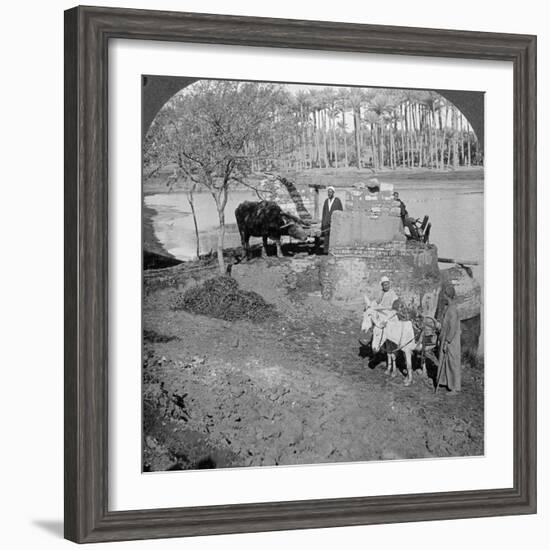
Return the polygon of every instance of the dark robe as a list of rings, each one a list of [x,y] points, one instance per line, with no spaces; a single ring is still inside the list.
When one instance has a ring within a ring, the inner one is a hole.
[[[399,201],[400,212],[400,216],[403,222],[404,222],[406,217],[408,217],[408,211],[407,211],[405,203],[400,199],[395,199],[398,203]]]
[[[343,210],[342,203],[338,197],[334,197],[331,208],[329,210],[329,199],[327,198],[324,203],[323,207],[321,225],[321,229],[323,233],[324,239],[324,251],[328,253],[329,245],[331,219],[333,212],[338,210],[341,211]]]
[[[395,199],[399,202],[400,210],[400,216],[402,220],[403,226],[408,228],[411,236],[415,240],[421,240],[419,233],[414,223],[415,221],[413,218],[409,217],[407,209],[405,203],[400,199]]]
[[[441,326],[439,359],[441,372],[439,382],[440,385],[446,386],[451,390],[461,391],[461,357],[460,334],[460,321],[455,303],[450,303],[445,310]],[[447,346],[445,353],[443,350],[445,342]]]

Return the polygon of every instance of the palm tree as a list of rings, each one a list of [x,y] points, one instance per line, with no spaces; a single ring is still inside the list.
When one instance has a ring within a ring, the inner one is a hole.
[[[301,152],[302,168],[305,169],[312,166],[308,165],[308,138],[307,140],[309,125],[309,119],[311,107],[310,95],[305,90],[299,90],[295,97],[296,108],[300,123],[299,122],[301,138]]]
[[[337,92],[332,88],[325,88],[323,91],[323,97],[327,115],[329,119],[330,132],[332,143],[332,152],[331,156],[335,168],[338,168],[338,147],[336,131],[336,118],[339,113],[338,99]]]
[[[391,113],[393,112],[394,106],[392,100],[391,94],[385,91],[379,91],[371,100],[369,104],[369,116],[372,126],[377,128],[378,156],[378,166],[384,168],[385,164],[385,156],[386,148],[384,142],[384,129],[386,124],[391,121]],[[390,141],[391,139],[391,134],[392,130],[390,130]]]
[[[364,100],[364,93],[362,89],[358,88],[351,88],[349,92],[349,100],[353,115],[354,125],[354,131],[356,155],[356,164],[358,169],[361,169],[362,165],[361,158],[361,107]]]
[[[364,117],[364,120],[367,125],[369,125],[370,135],[370,145],[372,153],[372,160],[374,169],[378,169],[380,166],[380,159],[378,145],[379,147],[378,137],[378,133],[377,129],[380,121],[380,116],[375,112],[371,110],[368,110]]]
[[[457,110],[455,106],[451,104],[451,115],[452,140],[453,162],[453,167],[455,170],[458,166],[458,123]]]
[[[339,110],[342,116],[342,120],[339,126],[342,131],[343,142],[344,146],[344,162],[346,169],[349,165],[348,153],[347,140],[347,135],[346,114],[349,102],[349,91],[345,88],[340,88],[338,91],[338,100]]]
[[[402,126],[402,131],[404,130],[403,154],[403,158],[405,161],[402,166],[412,167],[411,160],[411,141],[409,129],[409,106],[411,98],[408,90],[403,90],[400,97],[402,110],[402,119],[404,123],[404,128]]]
[[[315,143],[315,156],[318,168],[322,168],[322,159],[325,164],[325,168],[328,167],[328,162],[326,156],[326,146],[324,149],[324,155],[321,154],[321,135],[323,132],[321,128],[322,118],[321,113],[324,106],[322,97],[317,89],[309,89],[310,103],[312,111],[313,123],[313,128]]]
[[[435,132],[435,113],[438,108],[440,95],[430,91],[421,91],[417,93],[417,99],[420,105],[422,114],[421,121],[421,138],[426,150],[422,155],[423,159],[422,165],[433,167],[437,167],[437,148]]]

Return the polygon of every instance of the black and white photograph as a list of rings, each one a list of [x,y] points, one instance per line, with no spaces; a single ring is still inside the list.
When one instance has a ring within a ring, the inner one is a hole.
[[[352,549],[463,550],[491,544],[500,550],[545,549],[550,535],[550,479],[541,469],[548,446],[550,376],[544,374],[549,303],[543,272],[549,267],[547,164],[537,152],[549,149],[550,109],[540,108],[549,87],[550,32],[544,3],[529,0],[509,10],[472,0],[453,5],[431,0],[382,3],[227,0],[104,0],[91,4],[31,2],[6,4],[3,34],[3,216],[6,266],[2,271],[3,350],[2,441],[2,541],[6,549],[66,550],[73,544],[168,550],[317,550]]]
[[[142,234],[143,268],[142,291],[142,466],[143,472],[484,456],[484,92],[336,86],[320,83],[282,83],[142,75]]]

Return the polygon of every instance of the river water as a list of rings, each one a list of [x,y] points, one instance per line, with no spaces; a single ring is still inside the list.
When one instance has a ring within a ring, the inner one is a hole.
[[[484,228],[484,204],[483,183],[480,179],[471,181],[439,182],[420,183],[407,181],[394,183],[394,189],[400,192],[400,198],[406,203],[410,216],[422,218],[425,214],[429,215],[432,224],[431,241],[437,245],[440,257],[445,257],[476,261],[480,264],[474,271],[476,278],[482,283],[484,248],[483,244]],[[196,253],[195,231],[190,207],[185,193],[174,192],[145,195],[145,203],[153,212],[151,221],[156,237],[166,250],[178,259],[185,260],[193,258]],[[194,199],[200,233],[201,253],[206,253],[216,247],[216,230],[218,223],[216,208],[212,197],[206,193],[198,193]],[[225,242],[227,247],[239,246],[240,242],[236,229],[234,211],[238,204],[245,200],[258,200],[253,191],[234,191],[230,196],[225,210],[228,227]],[[345,190],[337,189],[337,196],[345,197]]]

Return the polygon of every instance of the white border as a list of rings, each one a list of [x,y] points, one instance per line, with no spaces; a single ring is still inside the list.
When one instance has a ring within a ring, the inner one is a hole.
[[[310,499],[508,487],[513,483],[512,323],[513,267],[512,254],[513,114],[512,63],[377,55],[119,40],[109,41],[109,199],[109,316],[109,509],[118,510]],[[485,325],[486,374],[486,457],[387,462],[141,474],[141,326],[141,74],[230,78],[394,87],[482,90],[486,92],[485,156],[486,160]]]

